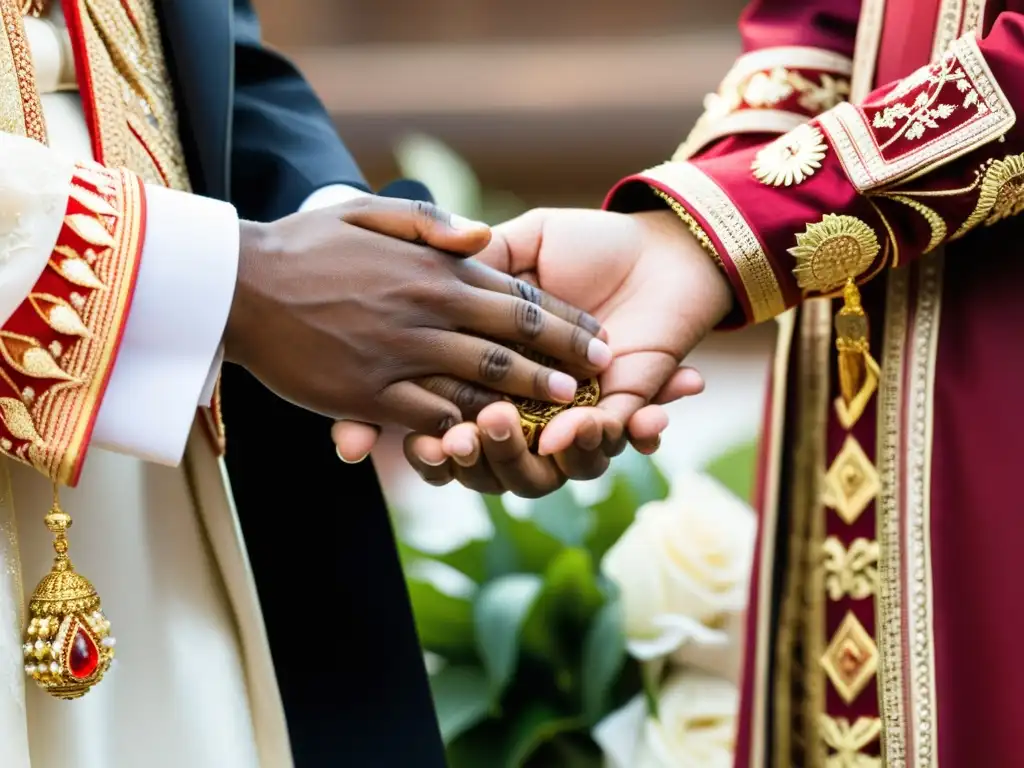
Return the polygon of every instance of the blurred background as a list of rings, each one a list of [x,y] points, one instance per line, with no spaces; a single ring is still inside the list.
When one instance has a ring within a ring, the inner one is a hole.
[[[296,61],[319,93],[372,185],[380,185],[404,173],[426,180],[443,204],[494,223],[536,206],[596,206],[619,177],[655,164],[669,156],[701,112],[704,95],[713,91],[740,49],[735,24],[745,0],[719,0],[711,4],[694,0],[534,0],[315,0],[256,0],[267,41]],[[670,472],[678,467],[698,466],[731,445],[755,438],[760,421],[764,380],[775,328],[771,324],[739,333],[718,334],[692,357],[709,382],[706,394],[672,409],[673,422],[658,459]],[[427,528],[446,529],[475,501],[449,489],[435,490],[408,477],[393,450],[381,449],[375,457],[390,499],[404,509],[432,508],[436,515]],[[447,521],[435,519],[442,497]]]
[[[754,526],[749,496],[775,323],[713,336],[687,360],[706,376],[706,393],[670,407],[671,425],[653,462],[627,453],[602,480],[575,484],[539,503],[479,496],[457,487],[431,488],[406,469],[398,435],[388,435],[374,456],[396,524],[419,633],[428,658],[439,719],[453,768],[491,767],[634,768],[729,764],[737,702],[735,685]],[[536,206],[597,207],[617,179],[667,159],[684,137],[739,51],[735,22],[745,0],[420,0],[256,0],[267,41],[296,61],[318,92],[371,184],[376,187],[400,175],[421,179],[446,209],[494,224]],[[663,581],[673,586],[653,599]]]

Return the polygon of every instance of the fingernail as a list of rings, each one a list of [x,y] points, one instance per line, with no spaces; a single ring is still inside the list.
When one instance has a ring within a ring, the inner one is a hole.
[[[493,441],[498,442],[502,442],[509,439],[512,433],[506,428],[501,428],[497,429],[493,428],[486,428],[485,431],[489,438]]]
[[[481,222],[474,221],[457,214],[452,214],[449,219],[451,228],[458,230],[473,230],[487,228],[487,225]]]
[[[587,359],[594,366],[602,369],[609,365],[612,359],[612,353],[609,346],[598,338],[594,338],[589,341],[587,352]]]
[[[549,379],[549,387],[552,397],[559,401],[568,403],[573,401],[577,388],[577,382],[571,377],[566,374],[557,371],[551,373]]]
[[[347,464],[356,464],[360,463],[367,458],[369,454],[365,454],[357,459],[351,460],[347,459],[340,451],[340,449],[336,447],[336,454],[341,461]]]
[[[438,467],[443,465],[448,460],[446,456],[437,461],[432,461],[420,456],[419,461],[428,466],[434,467]]]
[[[468,437],[462,437],[460,438],[454,438],[450,447],[452,456],[456,458],[465,458],[471,455],[474,451],[475,446],[472,440]]]

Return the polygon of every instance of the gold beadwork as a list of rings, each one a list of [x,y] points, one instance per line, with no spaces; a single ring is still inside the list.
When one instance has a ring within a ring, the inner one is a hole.
[[[661,190],[655,187],[650,187],[657,197],[662,199],[684,223],[703,249],[714,261],[721,270],[725,271],[722,259],[711,239],[693,216],[676,200]]]
[[[835,510],[848,525],[855,522],[880,491],[881,487],[877,471],[855,438],[848,435],[842,449],[833,462],[825,477],[824,502]]]
[[[872,265],[880,250],[880,244],[877,236],[870,226],[855,217],[846,215],[826,214],[820,222],[808,225],[804,232],[797,235],[797,245],[787,250],[797,260],[793,272],[800,287],[806,291],[828,293],[859,277]]]
[[[91,583],[75,571],[67,554],[68,548],[67,531],[72,523],[71,517],[61,509],[55,483],[53,505],[44,520],[48,528],[55,536],[53,544],[56,555],[51,571],[40,581],[33,592],[29,605],[30,619],[25,631],[23,651],[26,674],[51,695],[63,699],[74,699],[82,696],[98,683],[108,669],[114,656],[114,640],[110,635],[110,623],[102,613],[100,599]]]
[[[945,221],[935,210],[919,201],[907,196],[893,193],[889,198],[908,206],[917,212],[924,218],[930,229],[930,239],[922,254],[930,253],[944,241],[947,233],[947,227]]]
[[[880,550],[878,542],[862,538],[855,539],[847,549],[836,536],[830,536],[822,545],[823,562],[826,589],[831,599],[837,601],[848,595],[855,600],[864,599],[876,594],[878,582],[877,564]]]
[[[810,178],[821,166],[821,162],[828,149],[820,129],[805,123],[768,144],[758,152],[751,166],[752,174],[762,183],[775,187],[799,184]]]
[[[847,704],[851,704],[863,690],[875,673],[878,661],[876,645],[854,613],[848,612],[821,659],[821,665],[839,694]]]

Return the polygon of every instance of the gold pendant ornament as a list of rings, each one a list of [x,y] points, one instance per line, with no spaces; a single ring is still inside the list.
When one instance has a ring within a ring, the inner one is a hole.
[[[43,520],[54,536],[54,548],[56,555],[51,571],[38,583],[32,595],[29,608],[30,619],[25,631],[23,648],[26,673],[42,688],[55,697],[67,700],[81,697],[100,681],[113,660],[115,640],[110,634],[110,624],[101,611],[100,598],[90,582],[75,571],[67,554],[68,548],[67,531],[72,523],[71,517],[61,509],[57,488],[55,484],[53,506]]]
[[[529,448],[532,452],[536,451],[541,433],[548,423],[560,413],[570,408],[580,406],[594,406],[599,402],[600,388],[596,377],[579,383],[574,399],[571,403],[563,404],[510,396],[506,398],[514,404],[518,410],[523,434]],[[558,362],[535,353],[523,346],[512,346],[514,351],[538,363],[557,370]]]
[[[531,451],[536,451],[540,436],[543,430],[550,421],[560,413],[570,408],[580,406],[595,406],[599,400],[600,390],[597,378],[592,378],[580,383],[572,403],[565,404],[534,400],[525,398],[509,398],[519,411],[520,422],[524,437]]]

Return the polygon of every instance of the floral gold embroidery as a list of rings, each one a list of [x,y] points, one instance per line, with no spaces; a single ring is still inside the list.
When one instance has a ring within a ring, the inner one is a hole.
[[[63,299],[49,294],[33,293],[28,297],[31,304],[40,316],[53,330],[63,334],[82,337],[89,337],[91,332],[73,306]]]
[[[48,350],[41,346],[37,339],[7,331],[0,331],[0,353],[5,361],[16,371],[22,375],[37,378],[45,378],[63,381],[74,379],[62,369]]]
[[[831,536],[823,542],[822,549],[824,557],[825,585],[831,599],[837,601],[848,595],[854,599],[864,599],[876,593],[878,582],[877,565],[879,554],[879,542],[856,538],[847,549],[838,538]]]
[[[808,225],[805,231],[797,235],[797,245],[787,251],[797,260],[793,272],[798,284],[803,290],[824,293],[837,289],[848,281],[859,277],[872,265],[880,250],[880,244],[877,236],[870,226],[859,219],[846,215],[826,214],[820,222]]]
[[[864,754],[862,751],[877,740],[881,734],[882,726],[879,718],[860,717],[851,725],[847,718],[832,718],[824,714],[819,717],[819,731],[826,745],[836,753],[827,757],[826,768],[882,768],[881,758]]]
[[[751,167],[754,176],[763,183],[773,186],[788,186],[801,183],[812,176],[820,167],[827,150],[821,130],[805,123],[767,145],[757,153]]]
[[[717,138],[738,133],[763,132],[782,134],[844,101],[849,97],[852,66],[850,59],[825,50],[796,46],[763,49],[743,55],[724,79],[716,92],[707,95],[704,100],[704,111],[687,138],[672,157],[673,162],[686,160],[701,148]]]
[[[95,274],[87,261],[79,258],[74,253],[73,249],[59,246],[60,250],[55,249],[54,254],[63,258],[50,260],[50,266],[70,282],[82,287],[96,290],[103,289],[104,285]],[[93,260],[96,260],[95,252],[93,252]],[[69,251],[73,255],[68,255]]]
[[[21,400],[9,397],[0,397],[0,415],[8,432],[17,439],[34,444],[42,443],[42,439],[37,430],[27,407]]]

